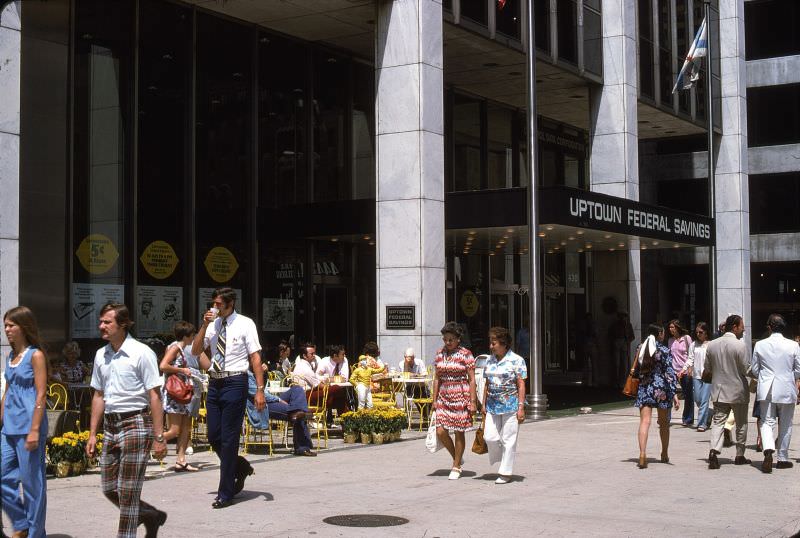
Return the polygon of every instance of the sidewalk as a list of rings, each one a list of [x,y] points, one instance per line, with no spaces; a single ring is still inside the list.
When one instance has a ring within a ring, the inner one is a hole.
[[[159,536],[231,536],[254,537],[279,536],[448,536],[789,536],[800,531],[800,465],[764,476],[760,471],[761,455],[748,448],[752,466],[732,466],[734,448],[724,449],[721,470],[707,471],[708,435],[673,423],[671,431],[670,464],[656,463],[660,450],[655,422],[649,439],[650,468],[641,471],[636,467],[638,414],[631,408],[527,424],[521,427],[514,483],[497,485],[487,457],[467,452],[462,478],[456,482],[445,479],[451,463],[444,450],[431,456],[420,437],[380,446],[344,445],[338,440],[335,449],[322,450],[317,458],[248,456],[256,469],[235,505],[220,511],[210,509],[218,478],[215,455],[203,451],[189,459],[214,466],[198,473],[166,474],[153,464],[142,498],[169,512],[169,517]],[[48,481],[48,530],[53,536],[108,537],[115,535],[117,511],[100,493],[98,474]],[[366,513],[400,516],[410,520],[406,525],[371,529],[331,526],[321,520],[334,515]],[[795,427],[796,435],[790,453],[792,461],[798,462],[800,428]],[[750,422],[749,445],[755,444],[755,424]],[[467,435],[467,446],[471,446],[472,434]]]

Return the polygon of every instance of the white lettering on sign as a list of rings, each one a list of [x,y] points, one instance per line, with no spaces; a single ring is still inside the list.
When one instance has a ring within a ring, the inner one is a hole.
[[[671,228],[667,217],[644,211],[632,209],[627,209],[627,224],[633,226],[645,229],[671,233],[673,231]]]
[[[675,218],[673,224],[676,233],[678,233],[694,237],[706,239],[710,239],[710,226],[707,224],[703,224],[679,218]]]
[[[608,204],[578,199],[570,197],[570,214],[579,218],[585,216],[594,220],[622,224],[622,208]]]

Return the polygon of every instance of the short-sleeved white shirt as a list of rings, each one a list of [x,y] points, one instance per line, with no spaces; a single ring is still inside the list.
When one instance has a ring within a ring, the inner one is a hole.
[[[228,372],[243,372],[249,369],[249,355],[261,350],[256,326],[253,320],[235,311],[226,318],[227,325],[226,332],[225,363],[224,370]],[[217,336],[222,328],[223,318],[218,318],[207,327],[204,340],[204,348],[209,348],[212,358],[216,352]]]
[[[149,390],[160,386],[162,381],[157,358],[152,349],[128,335],[119,350],[115,352],[110,343],[96,351],[91,382],[91,387],[103,393],[106,413],[124,413],[144,409],[150,404]]]

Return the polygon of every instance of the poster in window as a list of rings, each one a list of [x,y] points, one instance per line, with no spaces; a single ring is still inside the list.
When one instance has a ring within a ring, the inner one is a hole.
[[[262,328],[264,331],[283,332],[290,332],[294,330],[294,302],[292,299],[270,298],[263,298],[262,303]]]
[[[196,321],[197,324],[202,324],[203,317],[212,303],[212,293],[217,288],[198,288],[198,317]],[[237,312],[241,312],[242,298],[242,289],[234,289],[236,297],[235,304],[235,308]]]
[[[154,286],[137,286],[136,310],[133,314],[135,325],[135,334],[139,337],[149,337],[158,334],[172,334],[174,322],[183,319],[182,304],[183,304],[182,287]]]
[[[109,302],[124,303],[124,285],[104,284],[73,283],[71,293],[71,337],[75,339],[82,338],[99,338],[98,321],[101,308]]]

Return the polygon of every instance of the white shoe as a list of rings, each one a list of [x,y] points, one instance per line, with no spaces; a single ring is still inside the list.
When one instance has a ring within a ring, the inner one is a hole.
[[[510,482],[512,477],[508,476],[499,475],[497,479],[495,480],[495,484],[506,484]]]
[[[185,452],[187,456],[188,455],[193,455],[193,448],[194,447],[191,446],[187,447]]]
[[[450,472],[448,478],[450,480],[456,480],[460,478],[461,474],[461,469],[452,468]]]

